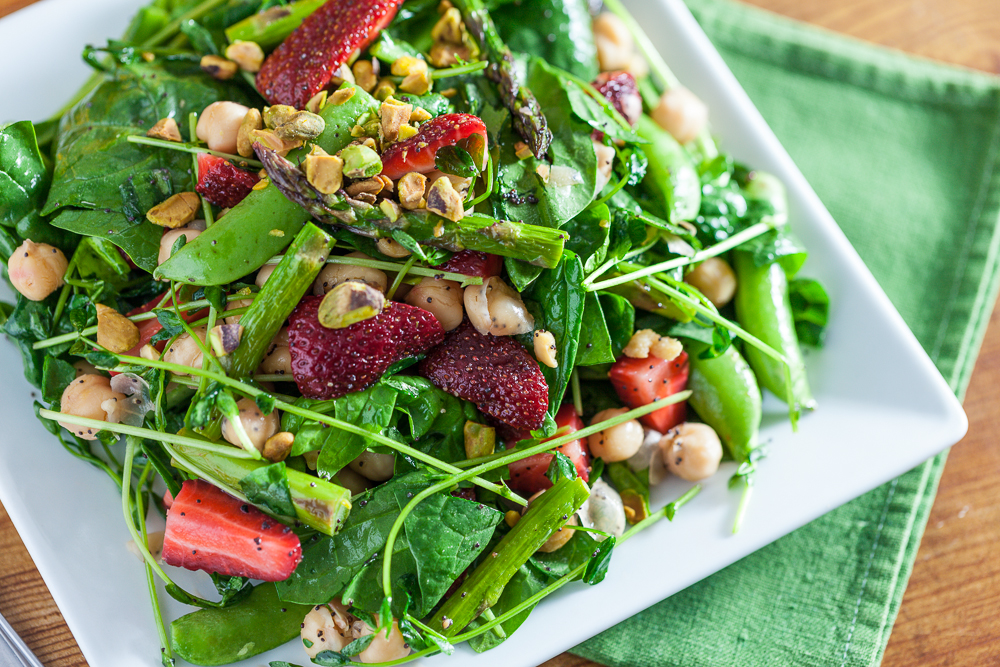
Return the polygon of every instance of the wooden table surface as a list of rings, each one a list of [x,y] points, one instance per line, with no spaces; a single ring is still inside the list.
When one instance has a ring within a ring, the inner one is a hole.
[[[1000,560],[994,548],[1000,537],[1000,449],[993,436],[1000,431],[1000,403],[993,397],[1000,384],[1000,313],[993,315],[965,402],[970,422],[969,435],[951,451],[904,600],[882,663],[887,667],[921,667],[998,664],[1000,651]],[[1000,13],[994,0],[751,0],[752,4],[866,40],[932,58],[1000,74]],[[72,667],[86,663],[2,506],[0,506],[0,610],[47,667]],[[566,654],[549,661],[543,667],[588,667],[594,663]],[[29,4],[34,0],[0,0],[0,17]]]

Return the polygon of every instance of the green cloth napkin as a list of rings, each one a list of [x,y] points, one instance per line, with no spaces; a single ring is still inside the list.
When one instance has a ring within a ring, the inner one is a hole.
[[[688,0],[692,11],[739,80],[956,393],[963,396],[997,293],[1000,214],[1000,79],[916,59],[799,24],[728,0]],[[574,653],[614,667],[781,665],[837,667],[877,665],[881,660],[915,557],[944,464],[944,453],[895,480],[863,496],[575,648]]]

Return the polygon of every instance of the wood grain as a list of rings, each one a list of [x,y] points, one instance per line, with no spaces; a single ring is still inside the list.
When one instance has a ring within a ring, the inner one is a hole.
[[[1000,563],[995,546],[1000,540],[1000,447],[995,446],[993,434],[1000,431],[1000,411],[993,388],[1000,386],[1000,313],[994,313],[965,403],[970,422],[969,435],[952,450],[883,663],[884,667],[924,667],[996,664],[1000,651]],[[1000,74],[1000,13],[994,0],[747,0],[752,4],[839,32],[923,56]],[[0,506],[0,610],[47,667],[75,667],[87,665],[4,510]],[[567,654],[548,661],[541,667],[592,667],[594,663]],[[0,17],[29,4],[33,0],[0,0]]]

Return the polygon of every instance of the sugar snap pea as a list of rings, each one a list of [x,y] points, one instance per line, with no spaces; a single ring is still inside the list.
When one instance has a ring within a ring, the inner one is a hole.
[[[224,665],[243,660],[280,646],[299,635],[302,620],[310,610],[310,606],[280,601],[274,583],[264,583],[255,587],[247,599],[231,607],[203,609],[181,617],[171,623],[171,644],[174,651],[183,659],[194,664],[207,666]]]
[[[791,382],[791,395],[799,408],[813,409],[817,404],[811,393],[804,363],[796,334],[789,298],[787,275],[778,261],[764,266],[756,266],[751,254],[737,250],[732,256],[739,286],[735,299],[737,318],[746,330],[782,354],[790,362],[787,374],[783,364],[748,346],[746,350],[746,357],[762,385],[784,401],[789,394],[789,377]]]
[[[689,355],[690,371],[688,387],[693,392],[688,402],[702,420],[715,430],[733,459],[741,462],[748,461],[750,452],[758,446],[758,433],[762,417],[761,394],[756,379],[747,362],[732,345],[721,356],[710,359],[701,359],[700,354],[709,346],[700,342],[685,339],[684,346]]]
[[[699,177],[691,158],[685,149],[667,132],[658,126],[652,119],[645,115],[641,115],[635,128],[640,137],[650,143],[642,147],[648,160],[647,174],[642,183],[643,189],[659,202],[664,213],[668,213],[670,222],[693,219],[698,213],[701,203],[701,186]]]
[[[158,267],[155,276],[195,285],[218,285],[233,282],[257,269],[287,246],[310,216],[304,209],[289,200],[275,187],[269,185],[259,190],[255,190],[217,222]],[[315,142],[332,155],[353,141],[350,131],[361,115],[376,112],[379,103],[361,88],[354,88],[354,95],[341,104],[329,104],[319,112],[326,122],[325,130]],[[289,159],[296,160],[308,152],[303,148],[289,154]]]

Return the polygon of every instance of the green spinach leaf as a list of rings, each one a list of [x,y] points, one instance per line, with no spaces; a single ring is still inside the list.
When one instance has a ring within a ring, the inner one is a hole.
[[[589,8],[586,0],[536,0],[531,2],[514,3],[495,9],[491,13],[501,37],[512,50],[536,56],[589,82],[595,78],[599,71]]]
[[[51,181],[51,173],[38,147],[34,126],[28,120],[0,126],[0,225],[14,227],[17,222],[42,205]]]
[[[239,481],[240,489],[251,503],[260,506],[277,515],[288,517],[296,517],[296,511],[292,499],[287,477],[286,468],[283,461],[255,469]]]
[[[829,318],[830,299],[822,284],[817,280],[805,278],[800,278],[790,281],[789,286],[789,293],[796,333],[800,344],[822,348]]]

